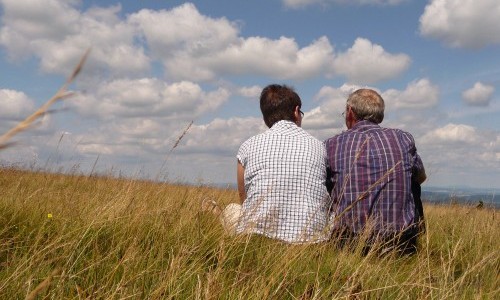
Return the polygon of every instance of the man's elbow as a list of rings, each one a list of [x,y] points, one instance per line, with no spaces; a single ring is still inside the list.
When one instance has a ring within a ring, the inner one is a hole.
[[[419,184],[422,184],[427,178],[425,171],[421,171],[423,172],[419,172],[416,179]]]

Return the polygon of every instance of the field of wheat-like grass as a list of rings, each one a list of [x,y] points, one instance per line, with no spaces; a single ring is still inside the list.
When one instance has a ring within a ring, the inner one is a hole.
[[[90,176],[64,175],[0,169],[0,299],[7,299],[144,299],[435,299],[500,299],[500,224],[498,211],[457,205],[442,206],[426,205],[427,234],[420,238],[420,251],[413,257],[386,256],[381,259],[372,255],[362,256],[359,251],[336,250],[330,243],[293,246],[256,236],[231,237],[226,235],[216,217],[200,210],[200,202],[207,197],[221,203],[230,203],[237,199],[237,191],[203,187],[163,184],[144,181]]]

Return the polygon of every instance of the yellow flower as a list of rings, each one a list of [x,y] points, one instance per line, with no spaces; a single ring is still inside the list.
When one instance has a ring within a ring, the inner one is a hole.
[[[47,217],[50,218],[52,218],[54,216],[50,213],[48,213]]]

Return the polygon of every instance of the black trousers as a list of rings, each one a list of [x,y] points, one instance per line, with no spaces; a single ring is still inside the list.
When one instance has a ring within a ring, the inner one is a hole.
[[[362,248],[362,255],[367,255],[370,251],[374,251],[379,255],[385,255],[394,252],[399,255],[411,255],[416,253],[417,249],[417,242],[419,234],[418,228],[416,225],[410,227],[399,233],[384,233],[372,232],[364,235],[354,233],[346,228],[337,230],[333,232],[331,240],[337,248],[343,249],[347,248],[352,250],[358,247],[359,243],[363,243]]]

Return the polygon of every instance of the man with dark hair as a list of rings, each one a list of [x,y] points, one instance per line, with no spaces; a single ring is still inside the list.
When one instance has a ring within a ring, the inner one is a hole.
[[[404,253],[412,253],[416,251],[416,236],[418,232],[418,222],[422,216],[418,212],[412,192],[412,183],[416,184],[413,189],[418,190],[420,185],[426,178],[424,167],[421,159],[417,152],[412,135],[401,130],[379,127],[384,117],[384,100],[376,91],[369,89],[359,89],[348,97],[345,113],[345,120],[348,130],[325,141],[332,180],[334,185],[331,195],[334,202],[335,221],[334,229],[341,241],[358,239],[365,232],[368,237],[365,252],[378,243],[382,251],[396,249]]]
[[[236,221],[236,233],[254,233],[292,243],[307,243],[323,241],[329,238],[326,227],[328,223],[331,201],[325,186],[326,182],[327,158],[323,143],[310,135],[301,128],[303,113],[301,109],[301,99],[289,86],[272,84],[263,89],[260,99],[260,106],[265,124],[269,127],[267,131],[252,137],[242,144],[237,155],[237,179],[241,205],[241,212],[233,205],[227,207],[222,216],[224,220]]]

